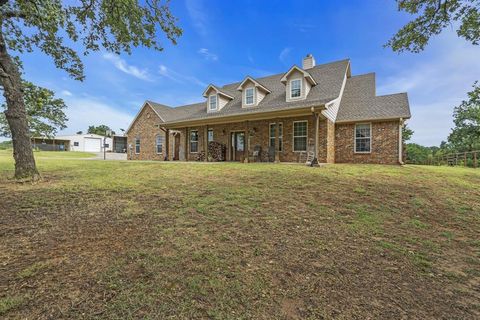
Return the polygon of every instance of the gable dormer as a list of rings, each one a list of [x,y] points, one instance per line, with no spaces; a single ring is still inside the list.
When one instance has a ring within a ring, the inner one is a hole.
[[[308,72],[295,65],[281,78],[281,82],[285,84],[286,88],[286,101],[288,102],[307,99],[306,98],[312,86],[318,85],[313,78]]]
[[[203,95],[207,100],[207,112],[215,112],[220,110],[230,101],[234,99],[234,97],[223,91],[215,86],[211,84],[210,84],[204,92]]]
[[[249,76],[247,76],[240,84],[236,89],[242,92],[242,108],[245,108],[257,106],[263,99],[267,94],[271,93],[271,91],[254,79]]]

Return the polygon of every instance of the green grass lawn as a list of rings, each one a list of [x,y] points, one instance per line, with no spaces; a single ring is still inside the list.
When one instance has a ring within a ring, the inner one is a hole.
[[[0,318],[94,318],[107,319],[159,318],[251,319],[388,318],[479,318],[480,312],[480,169],[416,166],[339,165],[311,168],[299,165],[173,163],[84,160],[79,153],[36,153],[43,180],[36,184],[19,184],[12,181],[13,163],[10,153],[0,150]]]

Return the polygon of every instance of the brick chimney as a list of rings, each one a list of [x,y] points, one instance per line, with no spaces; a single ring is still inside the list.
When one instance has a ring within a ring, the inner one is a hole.
[[[304,70],[310,69],[314,67],[315,67],[315,60],[312,54],[307,54],[307,55],[303,60],[302,66]]]

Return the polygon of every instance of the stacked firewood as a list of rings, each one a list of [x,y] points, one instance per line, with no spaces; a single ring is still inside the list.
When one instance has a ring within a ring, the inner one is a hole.
[[[208,145],[208,161],[224,161],[227,159],[225,158],[226,152],[226,146],[223,144],[214,141],[210,141]],[[204,161],[205,159],[205,153],[206,152],[202,151],[196,154],[196,161]]]

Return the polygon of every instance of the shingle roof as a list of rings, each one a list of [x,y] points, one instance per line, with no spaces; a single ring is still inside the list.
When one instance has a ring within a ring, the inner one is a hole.
[[[260,84],[271,91],[256,107],[242,108],[242,92],[237,90],[241,82],[232,83],[218,88],[220,90],[233,97],[219,112],[207,112],[207,101],[173,108],[153,102],[147,101],[165,123],[170,123],[240,115],[320,106],[339,97],[345,75],[349,65],[349,59],[318,65],[308,70],[308,72],[318,84],[312,87],[306,99],[297,101],[286,102],[286,94],[285,85],[280,81],[285,73],[254,79]],[[371,73],[347,78],[343,95],[336,120],[340,122],[364,120],[399,118],[410,118],[410,112],[406,93],[381,96],[375,96],[375,74]]]
[[[343,122],[369,120],[391,119],[396,118],[411,118],[407,93],[402,93],[379,96],[375,96],[375,73],[369,74],[355,76],[348,78],[345,87],[336,120],[338,122]]]
[[[232,83],[218,88],[223,91],[234,97],[234,99],[227,103],[220,111],[214,112],[207,112],[207,106],[206,101],[204,102],[172,108],[149,101],[148,102],[152,107],[157,104],[159,114],[165,122],[177,122],[245,114],[272,111],[293,109],[303,107],[319,106],[338,97],[340,93],[342,85],[342,81],[349,63],[348,59],[325,64],[318,65],[308,71],[318,84],[311,89],[306,99],[293,102],[286,102],[286,95],[285,86],[280,80],[285,73],[254,79],[259,83],[271,91],[256,107],[242,108],[242,93],[236,89],[241,82]]]

